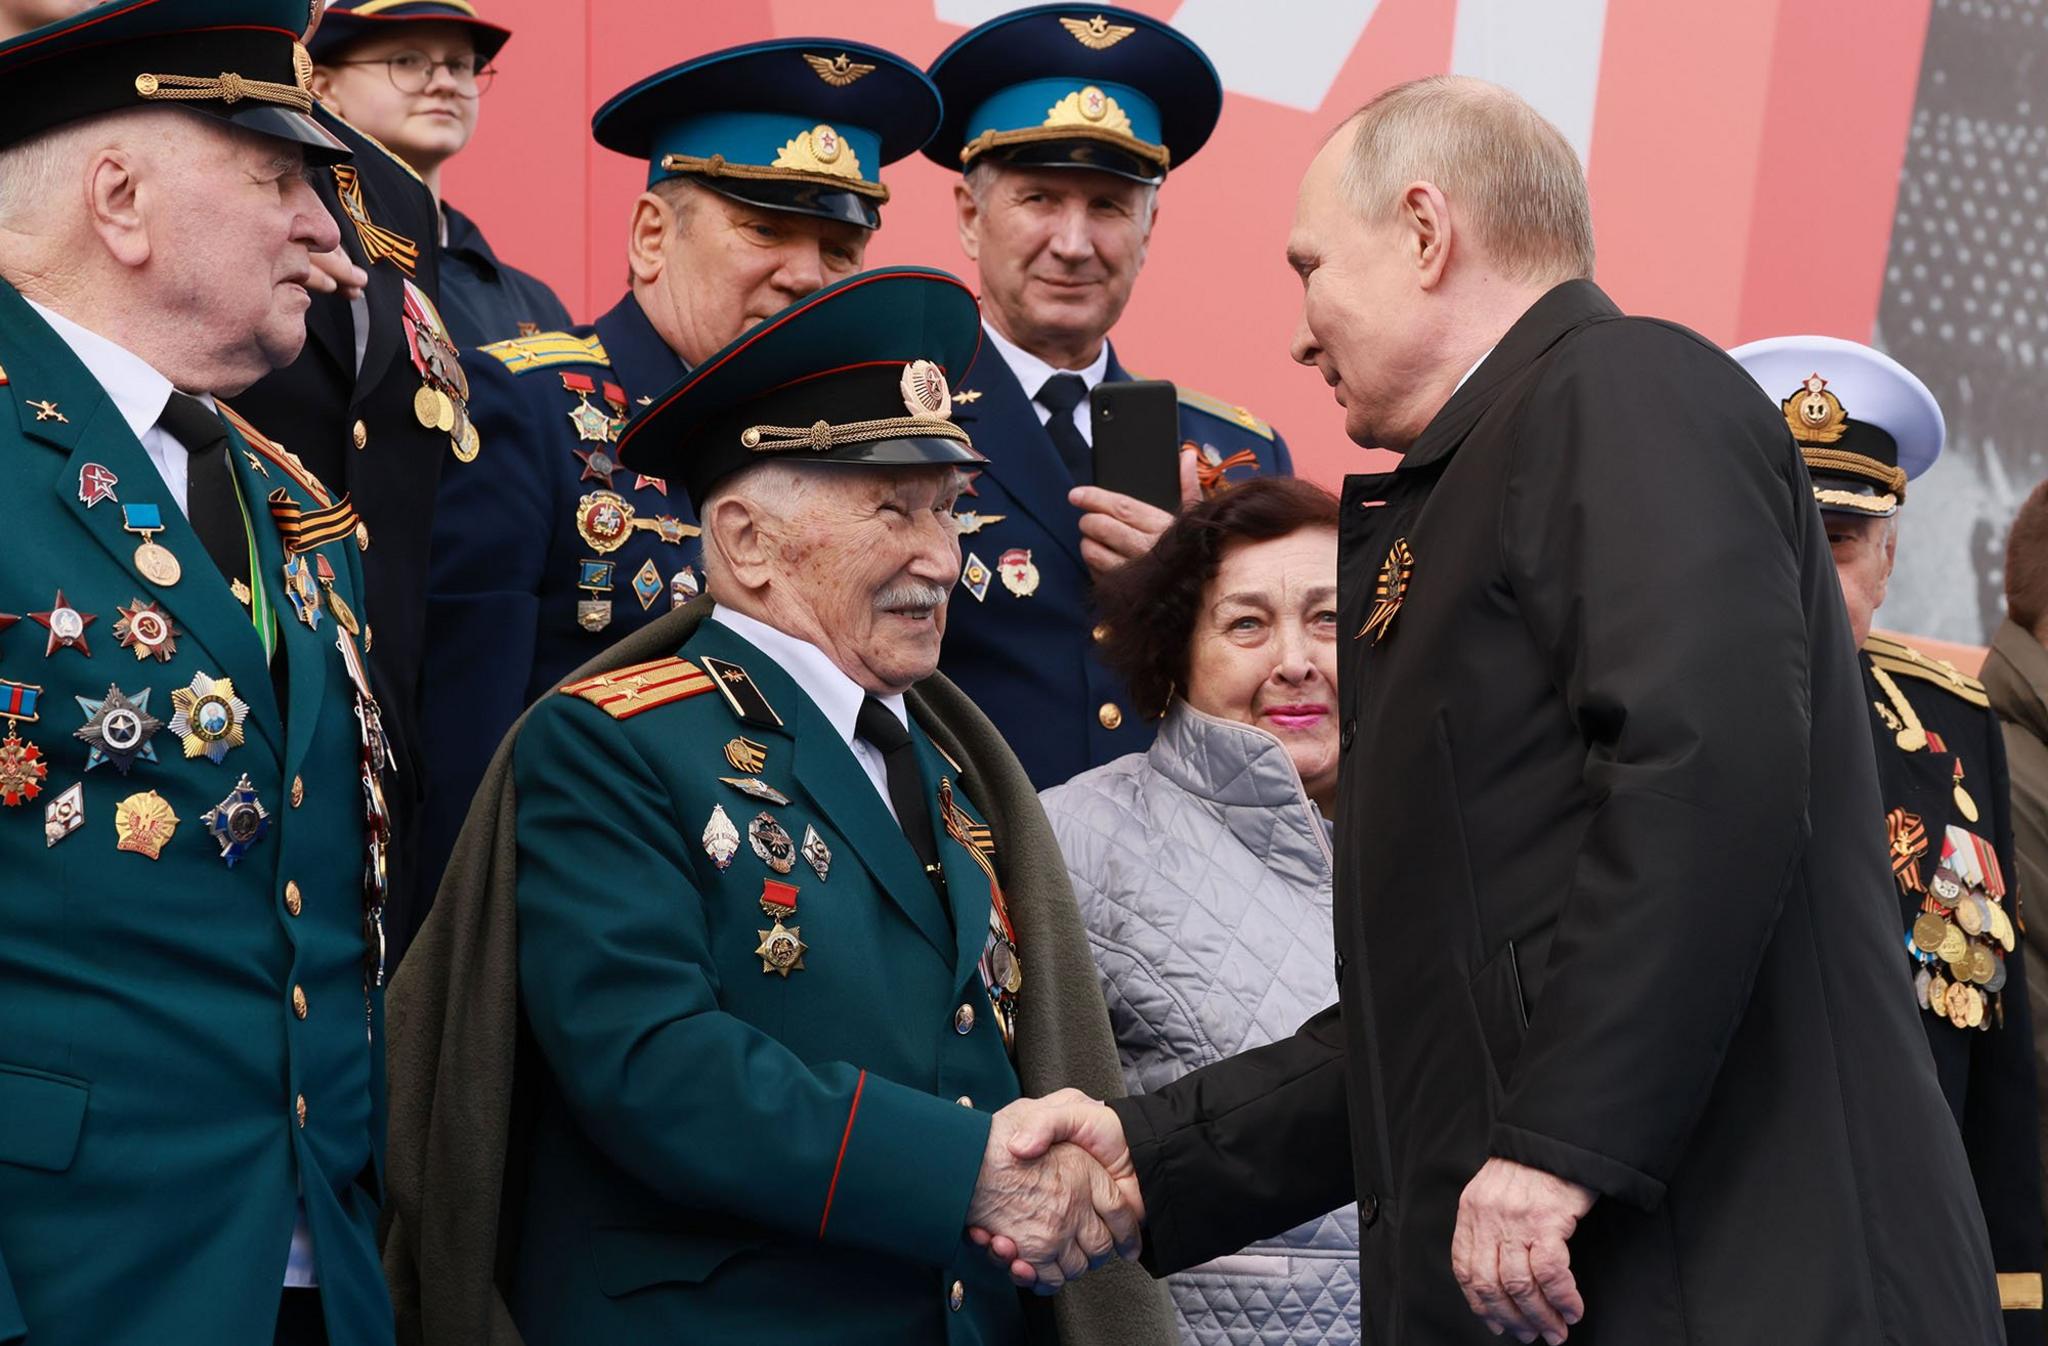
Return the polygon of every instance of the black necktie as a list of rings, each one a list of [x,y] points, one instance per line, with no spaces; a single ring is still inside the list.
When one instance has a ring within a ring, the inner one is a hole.
[[[1045,427],[1076,485],[1093,484],[1092,454],[1072,415],[1075,408],[1088,396],[1086,381],[1078,374],[1062,372],[1051,375],[1034,396],[1034,400],[1051,413]]]
[[[250,582],[247,538],[235,484],[227,431],[223,422],[198,399],[173,391],[157,425],[183,445],[188,454],[187,518],[224,579]]]
[[[924,796],[922,779],[910,733],[891,711],[871,695],[865,699],[856,719],[856,736],[872,745],[883,757],[890,801],[902,830],[935,888],[943,885],[933,829]]]

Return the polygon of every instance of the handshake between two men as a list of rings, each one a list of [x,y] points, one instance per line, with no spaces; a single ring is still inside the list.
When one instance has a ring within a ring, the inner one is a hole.
[[[1136,1260],[1141,1246],[1142,1199],[1121,1123],[1107,1106],[1072,1088],[1037,1099],[1023,1098],[995,1113],[982,1168],[968,1211],[969,1236],[999,1262],[1007,1263],[1014,1283],[1046,1295],[1117,1258]]]

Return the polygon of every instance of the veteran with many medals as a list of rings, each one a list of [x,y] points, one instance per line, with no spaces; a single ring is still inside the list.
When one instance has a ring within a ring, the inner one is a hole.
[[[437,877],[490,755],[519,712],[613,642],[699,594],[697,521],[684,494],[659,474],[623,468],[617,445],[628,415],[738,333],[826,284],[856,271],[887,194],[878,170],[917,149],[938,123],[939,101],[921,71],[883,50],[835,39],[773,41],[709,54],[647,77],[609,100],[592,119],[597,143],[648,162],[648,190],[636,201],[629,245],[630,291],[592,325],[496,343],[464,357],[490,458],[445,473],[434,528],[426,725],[435,776],[428,808],[427,873]]]
[[[973,295],[945,273],[897,267],[839,282],[731,344],[638,417],[619,446],[629,470],[658,472],[686,492],[707,525],[708,598],[634,636],[532,709],[508,741],[395,998],[394,1091],[418,1081],[429,1097],[394,1118],[394,1145],[431,1150],[436,1111],[461,1104],[464,1158],[396,1179],[392,1269],[404,1322],[417,1304],[426,1340],[468,1340],[489,1262],[457,1272],[466,1211],[497,1213],[501,1173],[512,1183],[498,1235],[510,1316],[529,1346],[605,1341],[832,1341],[853,1346],[1025,1341],[1025,1307],[1004,1273],[963,1237],[964,1227],[1021,1221],[1057,1246],[1070,1273],[1105,1257],[1119,1219],[1101,1170],[1070,1146],[1020,1170],[1004,1144],[1013,1100],[1069,1083],[1115,1092],[1115,1055],[1077,912],[1028,782],[987,722],[933,670],[960,555],[949,516],[974,448],[947,412],[978,339]],[[1060,1297],[1060,1339],[1072,1346],[1170,1341],[1171,1319],[1158,1285],[1125,1266]],[[515,905],[519,1010],[535,1048],[509,1098],[472,1091],[513,1039],[510,1009],[477,999],[476,961],[495,979]],[[507,1135],[508,1156],[476,1144],[477,1135]],[[469,858],[496,851],[487,881]]]
[[[1147,505],[1094,487],[1090,394],[1097,385],[1159,375],[1127,372],[1109,338],[1143,263],[1162,182],[1206,143],[1222,109],[1223,88],[1206,55],[1183,34],[1149,17],[1117,9],[1054,4],[1005,13],[965,33],[929,67],[946,105],[945,119],[923,152],[944,169],[965,174],[954,192],[962,240],[978,267],[985,329],[983,355],[955,392],[957,415],[987,456],[959,507],[963,569],[943,666],[1004,731],[1041,789],[1151,744],[1154,728],[1096,654],[1091,586],[1094,568],[1111,563],[1090,528],[1106,529],[1119,558],[1148,545],[1169,517]],[[1182,387],[1177,432],[1203,490],[1256,473],[1291,473],[1288,446],[1272,428],[1242,408]],[[1114,510],[1133,508],[1153,524],[1150,534],[1130,526]]]
[[[394,1331],[374,1240],[383,1175],[382,942],[387,745],[364,665],[363,574],[351,506],[220,401],[299,353],[310,254],[335,247],[336,226],[300,174],[344,162],[348,150],[308,115],[303,0],[121,0],[0,44],[0,176],[0,536],[0,865],[0,1340],[44,1346],[259,1346],[268,1342],[382,1346]]]
[[[2020,910],[2003,737],[1982,684],[1905,642],[1869,629],[1892,569],[1907,486],[1936,462],[1946,434],[1941,410],[1921,380],[1888,356],[1860,343],[1821,336],[1790,336],[1757,341],[1731,352],[1780,406],[1806,460],[1833,552],[1860,653],[1903,948],[1938,1076],[1963,1138],[1995,1258],[2008,1343],[2038,1343],[2042,1336],[2042,1207],[2036,1074],[2024,960],[2016,954]]]

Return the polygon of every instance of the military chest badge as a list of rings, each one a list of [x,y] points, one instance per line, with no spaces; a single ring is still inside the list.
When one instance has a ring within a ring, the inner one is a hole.
[[[671,610],[681,608],[698,597],[701,592],[701,582],[693,566],[686,564],[671,576],[669,584],[669,594]]]
[[[20,739],[14,720],[10,719],[5,737],[0,740],[0,803],[8,807],[16,807],[39,796],[48,773],[48,766],[36,744]]]
[[[249,708],[235,693],[231,677],[214,678],[200,671],[187,687],[174,690],[172,694],[173,715],[169,728],[182,739],[186,759],[195,759],[202,756],[215,763],[221,762],[230,749],[244,743],[244,724]]]
[[[172,587],[182,578],[182,568],[175,555],[153,540],[155,535],[164,529],[160,508],[154,502],[122,505],[124,531],[136,534],[143,539],[133,556],[133,562],[138,572],[151,583],[159,587]]]
[[[1040,577],[1029,549],[1014,548],[1004,551],[999,558],[997,570],[1004,588],[1015,596],[1022,598],[1032,596],[1038,589]]]
[[[122,648],[130,648],[138,662],[154,657],[159,663],[167,663],[175,654],[177,629],[170,619],[155,602],[146,602],[137,597],[126,607],[116,609],[119,615],[113,630],[117,641]]]
[[[1384,638],[1404,601],[1412,577],[1414,556],[1407,540],[1404,536],[1393,543],[1381,567],[1376,585],[1374,606],[1355,639],[1371,634],[1375,645]]]
[[[978,602],[984,601],[992,579],[991,572],[979,557],[970,552],[964,560],[959,583]]]
[[[140,854],[151,860],[157,860],[180,820],[167,802],[155,790],[128,796],[116,805],[114,816],[118,850]]]
[[[132,698],[116,685],[110,685],[104,698],[74,697],[87,720],[73,735],[89,747],[87,772],[104,763],[112,763],[120,774],[126,775],[137,760],[157,762],[156,752],[150,740],[163,725],[147,711],[152,689],[145,687]]]
[[[749,777],[719,777],[720,781],[751,798],[779,806],[786,806],[791,802],[788,796],[757,778]]]
[[[577,505],[576,524],[579,535],[589,547],[601,554],[607,554],[622,547],[630,535],[634,512],[631,505],[613,491],[599,491],[581,497]]]
[[[795,843],[791,836],[771,814],[763,810],[751,821],[748,831],[749,843],[755,854],[777,874],[789,874],[795,862]]]
[[[305,555],[295,555],[283,565],[286,595],[298,619],[310,629],[317,630],[322,616],[319,589]]]
[[[270,816],[258,798],[249,776],[245,772],[226,798],[202,815],[201,821],[220,846],[222,858],[230,869],[258,842],[266,835],[270,825]]]
[[[111,470],[98,463],[88,462],[81,467],[78,494],[80,501],[89,509],[103,501],[119,502],[113,491],[119,479]]]
[[[763,961],[762,971],[778,973],[785,978],[793,971],[803,969],[808,946],[800,939],[800,927],[784,924],[796,914],[799,889],[794,885],[773,880],[764,880],[759,905],[763,915],[771,920],[771,929],[757,931],[761,942],[754,951]]]
[[[615,443],[622,431],[625,413],[625,394],[618,384],[608,382],[603,386],[607,408],[599,408],[588,399],[599,390],[595,380],[586,373],[566,371],[560,375],[563,388],[577,397],[577,404],[567,414],[581,442],[603,444]],[[603,479],[608,487],[610,483],[610,473],[618,470],[616,462],[605,453],[604,460],[610,466]]]
[[[44,627],[48,633],[45,654],[46,659],[62,648],[74,648],[87,657],[91,655],[85,629],[97,618],[95,614],[83,613],[66,602],[63,592],[60,588],[56,593],[52,609],[28,614],[31,620]]]
[[[727,742],[723,750],[724,759],[734,770],[752,774],[757,773],[765,767],[768,751],[764,745],[744,737],[735,737]]]
[[[730,866],[739,849],[740,839],[738,831],[721,805],[715,805],[701,838],[703,848],[718,870],[722,871]]]
[[[45,835],[46,847],[51,847],[83,828],[85,818],[82,783],[74,783],[48,803],[45,809]]]
[[[985,527],[1004,521],[1008,515],[997,514],[983,515],[976,511],[955,511],[952,516],[957,533],[961,536],[970,536],[978,533]]]
[[[813,826],[807,824],[800,853],[822,883],[828,879],[832,857],[829,848]]]
[[[649,557],[635,574],[630,586],[644,611],[649,609],[666,587],[653,560]]]

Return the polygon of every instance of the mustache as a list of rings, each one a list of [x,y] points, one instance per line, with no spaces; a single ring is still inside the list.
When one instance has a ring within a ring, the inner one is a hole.
[[[925,582],[912,580],[894,584],[877,594],[874,604],[877,610],[935,609],[944,604],[948,594],[944,588]]]

